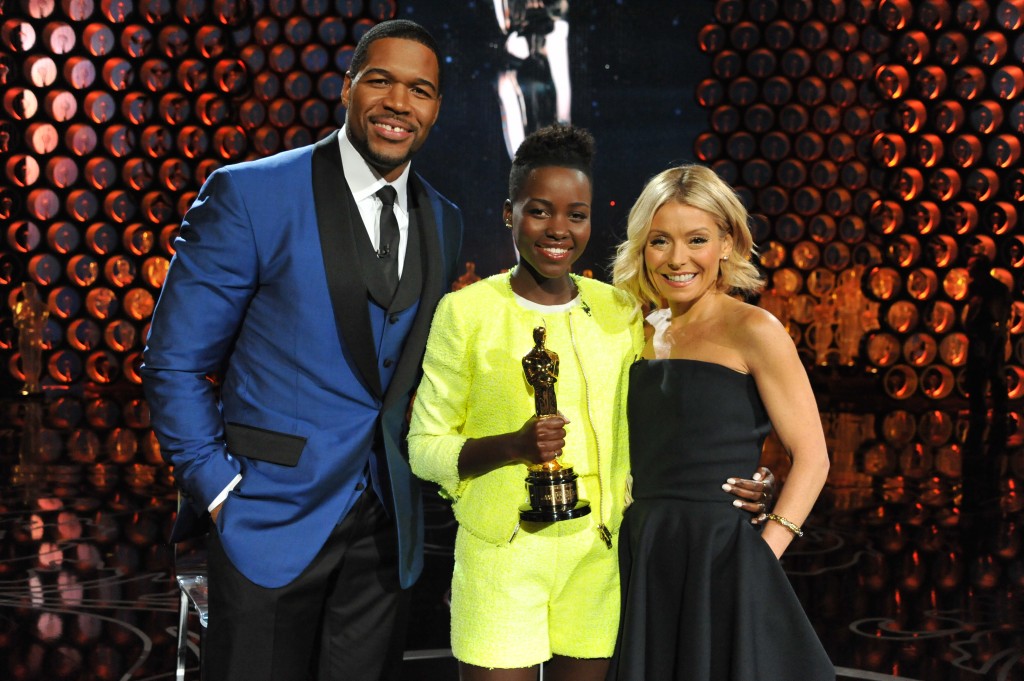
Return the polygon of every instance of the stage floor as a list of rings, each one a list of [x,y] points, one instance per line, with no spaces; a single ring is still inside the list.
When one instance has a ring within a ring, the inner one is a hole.
[[[983,538],[979,555],[971,560],[962,553],[957,501],[937,483],[900,477],[869,487],[856,487],[857,478],[839,476],[825,491],[803,538],[785,555],[784,567],[843,679],[893,679],[969,681],[1024,679],[1024,641],[1022,637],[1024,569],[1020,557],[1021,507],[1006,500],[996,517],[976,530]],[[173,551],[164,543],[176,496],[157,475],[152,483],[137,475],[113,484],[84,469],[59,465],[36,481],[11,480],[12,466],[8,464],[0,504],[0,678],[18,680],[174,679],[178,596],[173,570]],[[446,602],[455,526],[449,508],[429,489],[426,571],[414,591],[414,609],[403,678],[412,681],[455,681],[456,663],[447,655],[448,611]],[[193,615],[187,679],[198,679],[198,624]]]

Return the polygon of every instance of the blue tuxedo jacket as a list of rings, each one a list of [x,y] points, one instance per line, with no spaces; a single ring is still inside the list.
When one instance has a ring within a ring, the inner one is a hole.
[[[422,290],[404,310],[384,310],[368,297],[355,244],[363,227],[345,182],[336,132],[316,144],[263,159],[225,167],[210,175],[183,221],[174,257],[154,315],[144,356],[143,383],[164,458],[171,463],[183,496],[174,533],[181,536],[204,515],[208,506],[239,472],[243,480],[226,499],[216,522],[224,548],[236,567],[256,584],[273,588],[289,583],[313,560],[334,526],[352,508],[370,456],[385,504],[397,525],[401,585],[410,586],[421,572],[423,526],[419,486],[408,466],[405,445],[407,407],[415,387],[433,310],[455,275],[462,232],[461,212],[415,174],[410,175],[409,200],[419,228],[420,248],[407,254],[406,272],[412,258],[421,257]]]

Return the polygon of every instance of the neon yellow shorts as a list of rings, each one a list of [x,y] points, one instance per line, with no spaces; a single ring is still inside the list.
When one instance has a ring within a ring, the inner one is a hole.
[[[591,515],[577,519],[548,524],[524,524],[512,543],[496,546],[474,536],[460,527],[456,538],[451,615],[452,626],[451,639],[454,656],[464,663],[490,668],[525,668],[541,663],[556,655],[580,658],[611,658],[616,640],[620,603],[616,546],[610,550],[598,534]]]

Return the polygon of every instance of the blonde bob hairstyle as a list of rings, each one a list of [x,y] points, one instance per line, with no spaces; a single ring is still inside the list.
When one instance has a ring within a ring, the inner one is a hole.
[[[646,185],[628,214],[627,239],[619,245],[613,263],[613,284],[631,294],[643,305],[651,304],[655,308],[661,307],[661,296],[645,264],[645,250],[651,225],[657,211],[666,203],[676,202],[708,212],[719,227],[721,236],[732,235],[732,257],[719,262],[718,289],[730,293],[750,294],[760,290],[763,285],[763,278],[751,261],[755,249],[748,223],[750,217],[734,190],[711,169],[698,164],[687,164],[664,171],[653,177]]]

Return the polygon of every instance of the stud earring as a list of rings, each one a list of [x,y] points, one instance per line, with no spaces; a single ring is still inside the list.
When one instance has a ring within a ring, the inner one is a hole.
[[[510,221],[506,221],[505,223],[505,227],[510,230],[512,229],[512,225]]]
[[[723,256],[722,256],[721,260],[723,261],[727,261],[729,256],[727,255]]]

